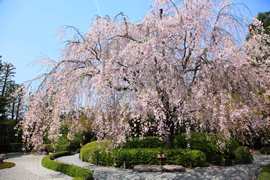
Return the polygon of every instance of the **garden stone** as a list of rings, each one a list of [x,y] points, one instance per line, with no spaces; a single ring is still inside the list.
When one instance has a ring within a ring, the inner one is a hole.
[[[49,152],[46,146],[44,145],[42,146],[40,146],[37,150],[36,155],[48,155],[49,153]]]
[[[133,170],[137,172],[186,172],[185,168],[183,166],[177,165],[138,165],[134,167]]]
[[[4,154],[0,154],[0,158],[1,158],[4,160],[9,158]]]

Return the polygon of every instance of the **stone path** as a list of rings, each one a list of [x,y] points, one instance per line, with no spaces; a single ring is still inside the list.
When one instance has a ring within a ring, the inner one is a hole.
[[[33,155],[29,153],[25,154],[21,153],[7,153],[8,159],[4,160],[4,162],[12,162],[16,164],[14,167],[0,170],[0,180],[72,180],[73,178],[62,173],[50,170],[46,168],[45,168],[41,165],[41,161],[44,156],[45,155]]]
[[[232,179],[243,180],[252,179],[254,171],[262,165],[270,164],[270,156],[267,156],[258,154],[254,154],[254,161],[252,164],[240,165],[226,167],[222,167],[210,169],[189,169],[185,172],[141,172],[141,173],[126,169],[114,168],[98,166],[84,162],[79,159],[79,154],[74,154],[76,155],[65,156],[58,158],[57,161],[66,162],[64,163],[72,164],[89,169],[93,172],[94,178],[98,180],[111,179],[136,179],[140,180],[149,179],[164,179],[168,180],[172,179],[183,180],[211,180],[228,180]],[[41,166],[41,161],[44,155],[37,156],[29,154],[24,155],[21,153],[15,153],[11,154],[8,154],[9,159],[5,160],[6,161],[17,163],[15,167],[6,169],[0,170],[0,180],[49,180],[53,179],[58,180],[69,180],[73,179],[73,178],[64,174],[47,169]]]
[[[67,163],[71,163],[75,165],[89,169],[94,172],[93,177],[98,180],[113,179],[136,179],[140,180],[149,179],[166,179],[171,180],[169,179],[178,180],[243,180],[252,179],[255,170],[259,168],[261,165],[265,165],[270,163],[270,156],[268,156],[257,154],[253,154],[254,160],[252,164],[237,165],[233,166],[221,167],[210,169],[189,169],[185,172],[172,172],[174,173],[168,172],[135,172],[132,170],[123,169],[98,166],[84,162],[79,159],[79,154],[74,154],[76,155],[64,156],[59,158],[56,160]]]

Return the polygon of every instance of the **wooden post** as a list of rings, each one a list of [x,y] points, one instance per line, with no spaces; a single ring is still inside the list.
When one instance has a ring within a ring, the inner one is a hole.
[[[165,157],[165,154],[157,154],[157,158],[160,159],[160,165],[162,165],[162,159],[166,158]]]

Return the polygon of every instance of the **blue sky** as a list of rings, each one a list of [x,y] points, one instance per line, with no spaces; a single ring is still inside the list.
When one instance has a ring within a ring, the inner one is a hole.
[[[71,25],[79,29],[81,32],[86,33],[90,25],[90,20],[96,15],[104,16],[105,15],[114,16],[120,12],[124,12],[133,22],[138,20],[145,14],[152,4],[149,0],[65,0],[0,0],[0,53],[3,57],[2,60],[13,64],[16,68],[16,75],[14,79],[18,84],[34,78],[41,72],[37,73],[41,66],[37,65],[32,68],[32,61],[45,55],[55,60],[57,60],[59,56],[59,48],[61,47],[57,37],[54,41],[52,38],[56,29],[64,25]],[[263,12],[270,11],[270,0],[232,0],[232,2],[242,2],[248,6],[255,18],[259,12]]]

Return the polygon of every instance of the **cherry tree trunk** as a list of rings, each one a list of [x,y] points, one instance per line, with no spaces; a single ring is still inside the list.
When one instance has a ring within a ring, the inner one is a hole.
[[[170,132],[166,137],[166,148],[167,148],[171,149],[175,147],[174,144],[174,123],[172,123],[172,126],[170,128]]]

